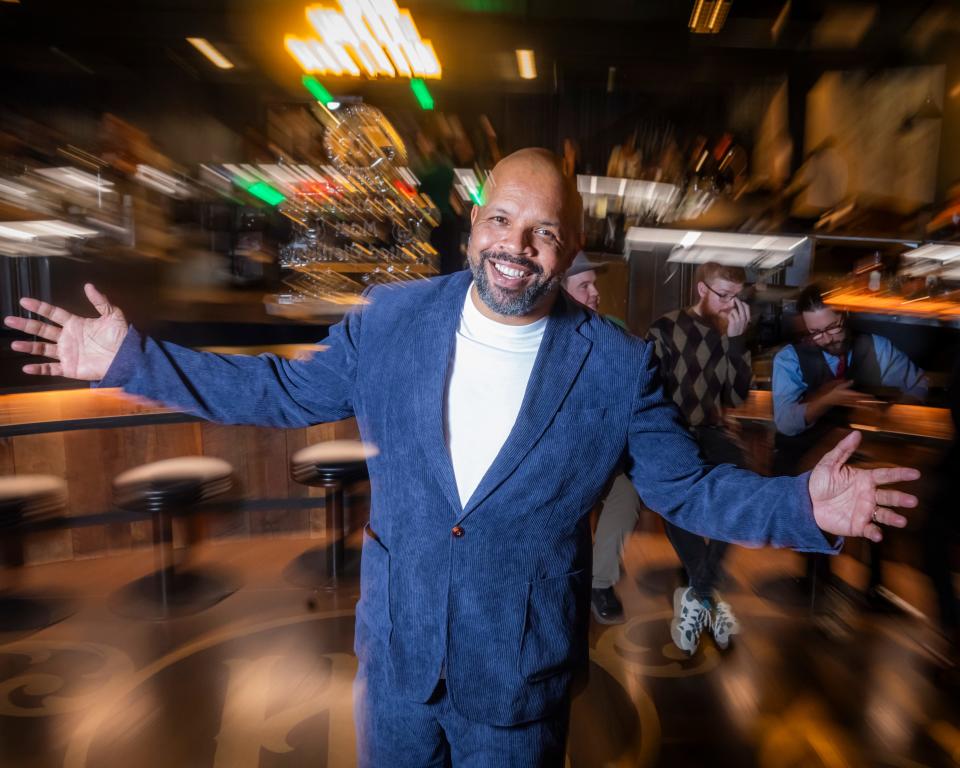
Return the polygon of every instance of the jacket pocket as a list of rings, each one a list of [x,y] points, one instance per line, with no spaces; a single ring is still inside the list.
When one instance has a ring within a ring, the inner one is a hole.
[[[357,616],[369,629],[374,634],[388,643],[392,627],[390,611],[390,553],[374,534],[368,522],[364,527],[361,557],[361,594],[356,610]]]
[[[528,586],[525,617],[519,652],[519,675],[529,682],[535,682],[569,670],[572,664],[578,661],[586,640],[582,626],[589,596],[584,583],[590,576],[587,569],[580,569],[560,576],[531,582]]]

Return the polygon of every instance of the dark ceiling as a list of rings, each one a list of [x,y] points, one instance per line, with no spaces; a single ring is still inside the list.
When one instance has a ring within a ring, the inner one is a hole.
[[[907,34],[939,7],[932,2],[835,3],[794,1],[777,40],[771,30],[784,4],[783,0],[734,0],[726,26],[719,35],[691,35],[686,26],[694,0],[408,0],[422,35],[433,40],[444,67],[443,87],[553,91],[559,81],[605,85],[608,67],[617,66],[620,88],[655,92],[692,83],[784,74],[797,67],[876,67],[923,61],[929,52],[912,48]],[[5,76],[84,78],[123,81],[147,73],[198,78],[215,82],[290,85],[298,70],[282,49],[283,32],[305,30],[304,3],[285,0],[110,0],[82,3],[53,0],[0,1],[0,65]],[[864,36],[851,48],[817,47],[813,39],[818,26],[837,8],[860,8],[873,17]],[[184,42],[185,36],[207,36],[241,65],[229,74],[216,71]],[[541,76],[531,84],[509,78],[514,48],[534,48]],[[500,71],[504,55],[508,69]]]
[[[432,40],[445,70],[441,81],[429,84],[441,109],[460,110],[467,104],[485,105],[498,99],[496,110],[523,132],[528,109],[542,125],[556,119],[577,120],[576,111],[693,115],[693,122],[709,123],[710,116],[722,116],[724,97],[737,89],[785,79],[812,84],[823,70],[851,68],[866,70],[940,62],[955,47],[958,26],[953,3],[907,1],[863,3],[792,0],[783,26],[774,34],[775,21],[784,9],[784,0],[735,0],[723,31],[716,35],[694,35],[686,28],[693,0],[407,0],[422,36]],[[126,103],[141,113],[148,109],[206,110],[233,128],[257,123],[266,103],[307,99],[298,68],[282,47],[284,32],[307,33],[303,0],[105,0],[81,3],[58,0],[0,1],[0,60],[7,103],[15,105],[70,105],[102,110]],[[337,95],[355,93],[377,103],[413,103],[405,82],[322,78],[329,89]],[[236,70],[218,71],[184,41],[187,36],[206,37],[237,63]],[[531,82],[518,79],[514,54],[516,47],[535,50],[539,77]],[[610,67],[616,67],[613,93],[606,92]],[[568,97],[564,105],[551,107],[549,100],[560,93]],[[622,130],[612,117],[605,120],[612,136]],[[522,141],[537,141],[535,128]],[[861,34],[849,34],[862,21]]]

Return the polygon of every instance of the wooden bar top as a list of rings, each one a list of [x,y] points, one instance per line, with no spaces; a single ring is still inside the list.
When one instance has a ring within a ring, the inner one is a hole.
[[[120,389],[76,389],[0,395],[0,436],[64,430],[113,426],[110,420],[116,420],[116,426],[129,426],[144,423],[192,420],[191,416],[140,398],[125,394]],[[872,409],[856,409],[852,424],[862,431],[887,435],[947,441],[953,439],[953,426],[948,409],[914,405],[896,404]],[[741,420],[773,424],[772,392],[753,389],[745,405],[730,411],[730,415]]]
[[[123,393],[121,389],[101,389],[80,388],[65,390],[43,391],[0,395],[0,437],[54,431],[136,425],[150,423],[172,423],[195,420],[197,418],[172,408],[168,408],[145,399]],[[324,350],[323,345],[287,344],[283,345],[241,347],[203,347],[205,351],[227,354],[258,354],[269,351],[282,357],[295,358]]]
[[[170,420],[185,420],[191,417],[152,402],[123,393],[121,389],[73,389],[0,395],[0,436],[6,436],[82,428],[110,427],[112,419],[119,425],[134,425],[138,421],[145,423]],[[181,419],[171,419],[170,416],[181,416]]]
[[[916,405],[894,404],[885,406],[855,409],[850,425],[861,431],[894,437],[917,438],[940,441],[949,441],[953,439],[954,431],[949,409]],[[736,419],[773,424],[772,391],[752,390],[746,402],[741,407],[728,411]]]

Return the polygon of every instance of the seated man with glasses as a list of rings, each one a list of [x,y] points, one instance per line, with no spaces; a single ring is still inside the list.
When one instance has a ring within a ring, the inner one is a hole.
[[[848,408],[876,403],[876,392],[883,390],[897,390],[902,400],[919,402],[925,399],[929,385],[924,372],[886,338],[877,334],[854,333],[848,328],[845,316],[825,303],[818,286],[810,285],[801,292],[796,306],[806,333],[799,342],[786,345],[774,358],[772,377],[774,416],[777,432],[773,473],[798,473],[815,465],[824,446],[835,437],[834,430],[849,430]],[[808,579],[816,574],[821,586],[829,586],[829,563],[820,558],[808,560]],[[879,586],[881,575],[879,553],[874,549],[871,558],[871,575],[868,596]]]
[[[814,427],[819,424],[835,426],[844,415],[836,409],[875,401],[871,393],[883,389],[897,389],[906,400],[922,401],[926,397],[928,386],[926,375],[886,338],[876,334],[854,334],[849,331],[843,314],[826,305],[817,286],[813,285],[803,290],[797,302],[797,311],[801,315],[806,334],[801,343],[788,344],[775,357],[773,367],[773,387],[774,417],[778,434],[778,451],[782,445],[799,460],[796,448],[811,447],[817,441]],[[802,435],[804,439],[793,442],[784,439]]]

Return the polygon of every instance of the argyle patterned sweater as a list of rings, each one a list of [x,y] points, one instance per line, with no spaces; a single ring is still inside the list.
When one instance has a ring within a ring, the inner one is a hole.
[[[716,426],[722,423],[724,408],[740,405],[748,397],[752,375],[750,354],[743,335],[730,339],[686,308],[665,314],[648,329],[647,339],[654,343],[656,355],[659,359],[665,393],[675,401],[689,426]]]

